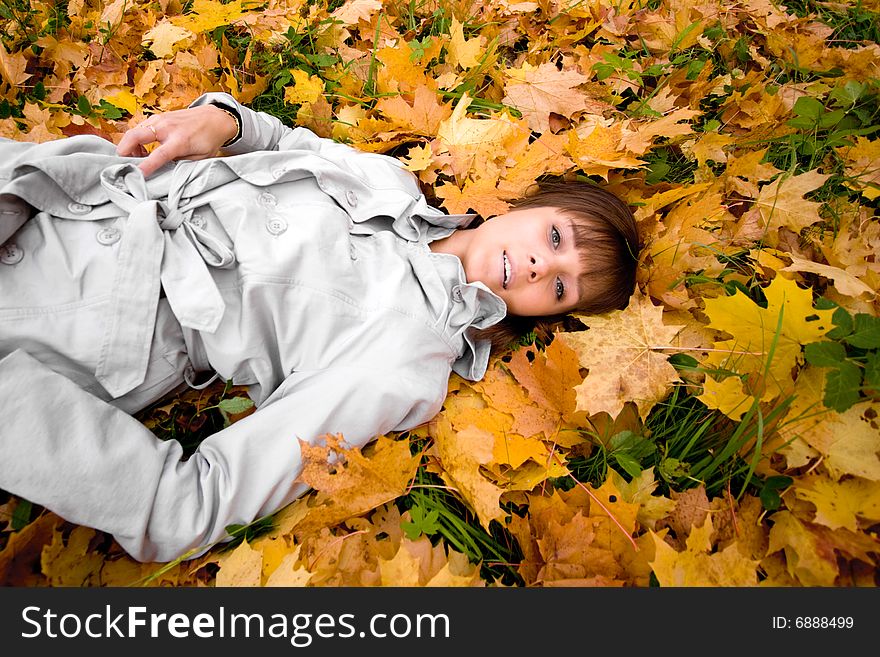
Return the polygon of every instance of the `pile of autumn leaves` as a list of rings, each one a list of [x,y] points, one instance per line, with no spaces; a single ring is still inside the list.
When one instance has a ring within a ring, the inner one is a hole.
[[[350,0],[331,13],[299,0],[195,1],[185,15],[176,0],[125,2],[70,1],[68,27],[39,35],[38,50],[0,48],[1,96],[16,104],[21,88],[43,83],[46,99],[22,104],[23,116],[0,120],[0,135],[36,142],[89,131],[113,139],[151,112],[184,107],[205,90],[221,89],[249,103],[271,89],[263,62],[298,33],[321,60],[303,57],[286,77],[283,97],[298,124],[365,150],[396,153],[449,212],[502,213],[540,177],[585,174],[599,179],[635,207],[642,240],[638,292],[625,311],[580,319],[588,330],[559,333],[546,350],[524,348],[492,361],[485,379],[473,384],[453,376],[442,414],[408,437],[387,436],[361,451],[345,450],[336,436],[319,446],[302,445],[308,463],[301,478],[315,490],[279,513],[273,531],[234,549],[163,567],[130,561],[108,537],[45,514],[9,538],[0,558],[7,583],[94,586],[147,581],[152,585],[492,585],[464,555],[411,529],[419,524],[393,502],[412,488],[420,462],[468,506],[486,531],[496,521],[510,532],[524,558],[514,569],[527,586],[648,585],[652,573],[661,585],[874,585],[880,542],[880,434],[877,391],[840,413],[823,406],[824,368],[804,364],[804,345],[828,339],[833,311],[815,307],[813,288],[851,313],[877,317],[880,228],[873,206],[880,182],[880,140],[858,135],[836,150],[850,193],[817,200],[808,197],[830,178],[823,165],[784,172],[767,161],[768,145],[797,131],[788,124],[798,99],[880,79],[880,48],[876,43],[837,47],[827,42],[831,28],[762,0],[737,4],[664,0],[652,11],[627,2],[426,2],[405,16],[397,3]],[[748,421],[794,395],[794,403],[764,439],[755,474],[792,476],[778,509],[769,513],[756,497],[726,494],[709,500],[702,485],[661,497],[653,469],[625,477],[612,470],[599,489],[572,480],[565,461],[621,431],[643,432],[645,418],[676,384],[686,385],[703,403],[736,421]],[[692,172],[683,182],[649,182],[647,162],[658,149],[686,159]],[[767,307],[711,281],[723,276],[725,282],[764,283]],[[682,374],[668,362],[672,354],[688,354],[709,374]],[[68,112],[70,99],[83,96],[91,107],[113,107],[128,114]],[[210,37],[220,27],[251,38],[245,50]],[[729,271],[726,258],[745,254],[752,270]],[[767,77],[798,67],[809,82]],[[46,25],[51,8],[35,2],[36,25]],[[564,492],[550,482],[569,477],[574,485]],[[744,36],[747,60],[732,51]],[[429,447],[411,456],[411,439]],[[718,120],[702,121],[710,105]],[[331,452],[341,465],[326,467]]]

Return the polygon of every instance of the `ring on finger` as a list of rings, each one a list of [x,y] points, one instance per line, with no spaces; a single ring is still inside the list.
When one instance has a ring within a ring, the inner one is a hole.
[[[149,129],[152,132],[155,139],[157,141],[159,140],[157,132],[155,128],[151,125],[145,125],[145,127]]]

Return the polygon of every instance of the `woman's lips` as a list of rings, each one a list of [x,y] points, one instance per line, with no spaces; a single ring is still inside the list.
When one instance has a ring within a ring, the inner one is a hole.
[[[508,257],[505,250],[502,253],[502,288],[506,290],[508,285],[509,285],[512,273],[512,266]]]

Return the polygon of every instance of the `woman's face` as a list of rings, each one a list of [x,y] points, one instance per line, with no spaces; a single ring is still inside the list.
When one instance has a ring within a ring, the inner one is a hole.
[[[463,264],[468,282],[480,281],[504,300],[510,314],[525,316],[540,316],[560,314],[574,309],[580,298],[578,282],[583,269],[580,259],[580,253],[575,246],[572,222],[555,207],[537,207],[517,210],[493,218],[473,229],[458,232],[463,239],[458,255]]]

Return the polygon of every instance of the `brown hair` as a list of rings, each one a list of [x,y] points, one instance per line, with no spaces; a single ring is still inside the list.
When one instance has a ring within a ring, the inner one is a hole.
[[[573,223],[576,248],[579,252],[583,272],[578,283],[580,300],[574,311],[586,314],[597,314],[626,307],[635,288],[637,256],[641,247],[633,213],[625,202],[612,193],[594,184],[574,181],[541,184],[537,192],[513,203],[513,210],[540,207],[552,207],[561,210]],[[494,326],[478,332],[477,338],[491,340],[493,349],[506,347],[531,331],[549,335],[549,325],[560,321],[565,315],[546,317],[524,317],[510,315]]]

